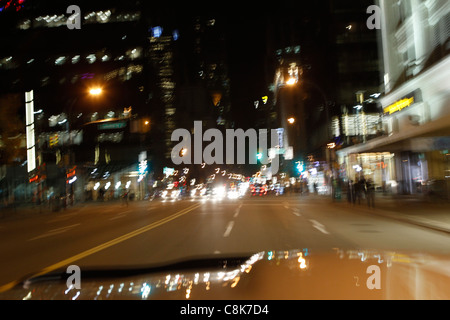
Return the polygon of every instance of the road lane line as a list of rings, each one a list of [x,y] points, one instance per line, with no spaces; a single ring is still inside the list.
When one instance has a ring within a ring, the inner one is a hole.
[[[318,222],[318,221],[312,219],[308,220],[313,224],[313,227],[325,234],[329,234],[329,232],[325,230],[325,226]]]
[[[292,213],[298,217],[299,217],[302,215],[298,212],[301,211],[297,208],[293,208],[292,211]]]
[[[68,213],[58,217],[52,219],[47,221],[46,223],[50,223],[59,222],[70,219],[71,218],[79,214],[79,212],[76,212],[72,213]]]
[[[68,220],[72,217],[57,217],[59,218],[55,218],[46,222],[46,223],[50,223],[61,222],[67,220]]]
[[[196,204],[180,211],[172,215],[145,226],[123,235],[99,245],[73,256],[49,266],[43,269],[29,278],[33,278],[44,275],[48,273],[71,264],[76,261],[108,248],[122,242],[158,227],[165,224],[186,214],[200,207],[202,204]],[[4,292],[12,288],[17,285],[22,281],[16,280],[1,286],[0,287],[0,293]]]
[[[114,217],[107,219],[110,221],[117,219],[119,219],[125,217],[126,217],[127,213],[129,213],[133,211],[131,210],[125,210],[127,211],[120,212],[116,215]]]
[[[35,238],[28,239],[28,241],[32,241],[48,237],[58,234],[64,233],[65,232],[72,228],[76,227],[77,226],[81,224],[79,223],[77,224],[76,224],[68,226],[50,230],[39,236],[33,237]]]
[[[241,207],[242,207],[242,204],[240,204],[236,210],[234,216],[232,217],[237,218],[238,214],[239,215]]]
[[[51,232],[63,230],[69,229],[80,225],[82,223],[76,223],[78,224],[74,224],[72,225],[59,228],[50,230],[49,232]]]
[[[227,237],[229,236],[234,225],[234,221],[230,221],[228,225],[227,226],[225,233],[224,232],[223,237]]]
[[[126,217],[126,215],[122,213],[123,214],[120,214],[114,217],[107,219],[110,221],[117,219],[119,219],[125,217]]]

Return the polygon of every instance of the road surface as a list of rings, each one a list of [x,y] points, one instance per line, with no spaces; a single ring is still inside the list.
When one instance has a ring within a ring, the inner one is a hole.
[[[370,249],[396,251],[409,251],[446,254],[450,254],[450,235],[374,214],[370,209],[364,206],[353,206],[344,202],[334,203],[327,198],[311,196],[297,197],[270,197],[215,201],[185,200],[173,202],[151,201],[131,202],[128,206],[119,202],[97,203],[75,207],[56,213],[37,215],[24,219],[0,220],[0,289],[4,290],[29,275],[40,275],[75,264],[84,269],[103,267],[146,266],[169,263],[181,260],[217,256],[241,256],[262,251],[275,250],[308,249],[311,253],[336,249]]]

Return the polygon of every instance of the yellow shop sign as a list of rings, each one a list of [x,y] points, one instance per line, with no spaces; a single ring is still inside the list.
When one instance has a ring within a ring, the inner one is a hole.
[[[384,113],[387,113],[392,114],[396,112],[398,112],[405,108],[410,106],[410,105],[414,104],[415,100],[414,97],[410,97],[412,98],[406,98],[396,102],[393,104],[385,108],[384,109]]]

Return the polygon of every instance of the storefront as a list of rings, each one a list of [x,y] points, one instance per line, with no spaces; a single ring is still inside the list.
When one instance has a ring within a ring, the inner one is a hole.
[[[384,190],[384,191],[397,188],[395,168],[395,154],[388,152],[375,152],[373,153],[354,153],[342,158],[341,159],[340,167],[344,169],[346,173],[347,179],[355,182],[363,178],[372,180],[377,188]]]
[[[450,166],[450,82],[449,74],[444,70],[450,70],[450,57],[442,61],[422,74],[405,83],[397,89],[380,99],[380,103],[383,109],[382,123],[384,135],[362,143],[336,151],[340,166],[345,168],[349,179],[356,180],[361,176],[372,179],[375,183],[377,188],[403,194],[416,194],[432,192],[442,198],[449,198]]]

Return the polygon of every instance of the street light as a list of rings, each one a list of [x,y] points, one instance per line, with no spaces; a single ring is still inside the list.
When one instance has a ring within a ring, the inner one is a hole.
[[[296,84],[297,82],[297,80],[295,78],[291,77],[286,83],[286,84],[291,86]]]
[[[95,88],[91,88],[89,92],[92,95],[97,96],[101,94],[102,92],[102,88],[97,87]]]
[[[67,148],[69,159],[69,163],[65,163],[66,171],[67,171],[68,166],[72,164],[75,160],[71,158],[73,153],[72,150],[72,146],[73,142],[72,140],[72,136],[70,133],[72,123],[71,122],[72,111],[74,106],[79,99],[79,97],[76,97],[72,102],[68,109],[68,115],[65,122],[67,123],[67,131],[69,135],[69,145]],[[73,205],[74,197],[74,186],[73,181],[74,183],[76,179],[72,179],[67,182],[69,183],[66,183],[66,198],[69,193],[68,187],[69,189],[70,187],[71,201],[71,205]],[[98,87],[93,87],[89,90],[89,94],[92,96],[100,96],[102,93],[102,88]]]
[[[296,121],[294,117],[291,117],[287,119],[288,123],[292,125],[292,123],[293,125]]]

